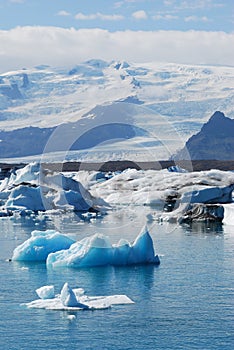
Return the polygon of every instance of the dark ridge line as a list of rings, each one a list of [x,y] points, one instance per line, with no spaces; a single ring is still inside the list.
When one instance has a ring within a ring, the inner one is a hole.
[[[234,160],[223,161],[217,160],[194,160],[190,161],[186,160],[175,161],[171,160],[171,161],[140,162],[126,161],[117,161],[97,162],[93,163],[70,161],[72,162],[43,163],[41,164],[42,168],[52,171],[56,171],[61,172],[61,171],[68,172],[83,170],[90,171],[98,171],[107,172],[118,171],[122,171],[128,168],[131,168],[139,170],[159,170],[168,168],[168,167],[177,165],[178,166],[189,171],[202,171],[206,170],[217,169],[227,171],[234,171]],[[23,167],[29,163],[0,163],[1,174],[0,178],[4,178],[4,176],[8,176],[10,172],[14,171]]]

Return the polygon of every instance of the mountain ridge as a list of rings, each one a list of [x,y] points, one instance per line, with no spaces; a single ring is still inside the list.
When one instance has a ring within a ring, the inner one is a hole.
[[[191,160],[208,160],[212,159],[219,160],[234,160],[234,120],[227,117],[221,111],[216,111],[211,117],[208,122],[204,124],[199,132],[188,139],[186,143],[184,148],[178,152],[173,157],[174,160],[188,159],[188,154]]]

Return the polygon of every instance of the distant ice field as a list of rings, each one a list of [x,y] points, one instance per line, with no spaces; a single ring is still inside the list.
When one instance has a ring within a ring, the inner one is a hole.
[[[79,131],[77,138],[88,130],[100,126],[113,123],[121,123],[142,129],[144,134],[125,140],[116,140],[111,134],[108,144],[100,143],[86,151],[82,151],[73,153],[66,149],[68,159],[96,161],[98,157],[104,160],[122,160],[127,158],[133,160],[148,160],[152,158],[151,151],[156,159],[166,159],[182,147],[188,138],[199,131],[203,123],[207,121],[216,110],[222,111],[227,117],[234,118],[234,90],[233,86],[234,72],[234,67],[171,64],[158,62],[137,64],[125,62],[107,62],[100,60],[91,60],[72,67],[60,67],[39,66],[32,69],[26,69],[0,74],[0,130],[13,130],[29,126],[40,127],[52,127],[67,123],[74,123]],[[46,147],[44,153],[50,153],[50,148]],[[57,153],[55,157],[62,156]]]

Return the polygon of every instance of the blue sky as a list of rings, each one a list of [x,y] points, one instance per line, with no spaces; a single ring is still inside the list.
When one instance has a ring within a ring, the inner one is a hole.
[[[67,28],[73,27],[77,29],[84,28],[101,28],[109,31],[128,30],[180,30],[184,31],[191,30],[219,31],[232,32],[234,29],[234,0],[113,0],[24,0],[0,0],[0,29],[9,29],[19,26],[53,26]]]
[[[234,0],[96,0],[0,0],[0,71],[19,69],[23,67],[29,68],[41,64],[48,64],[54,66],[73,66],[88,59],[97,58],[109,61],[116,60],[128,60],[132,62],[166,62],[192,64],[224,65],[233,66],[234,60],[233,48],[234,44]]]

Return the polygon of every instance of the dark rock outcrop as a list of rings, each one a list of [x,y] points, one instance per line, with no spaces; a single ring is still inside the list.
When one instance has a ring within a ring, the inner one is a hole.
[[[212,116],[207,123],[204,124],[200,132],[190,138],[186,143],[185,147],[176,154],[173,158],[174,160],[188,159],[188,154],[190,155],[190,159],[195,160],[234,160],[234,120],[229,118],[225,116],[222,112],[216,111]]]

